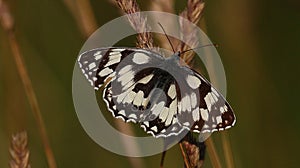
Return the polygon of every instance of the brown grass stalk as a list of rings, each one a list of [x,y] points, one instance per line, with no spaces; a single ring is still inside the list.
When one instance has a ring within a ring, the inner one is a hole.
[[[124,133],[125,134],[133,136],[134,135],[134,131],[133,131],[132,127],[123,121],[121,120],[117,120],[116,118],[115,122],[116,126],[120,132]],[[125,139],[122,139],[123,146],[128,153],[128,154],[134,152],[132,153],[136,153],[140,152],[137,146],[134,142],[130,141],[125,141]],[[128,159],[130,163],[133,168],[142,168],[146,167],[144,163],[141,158],[135,157],[136,158],[130,157],[128,157]]]
[[[11,168],[30,168],[29,159],[30,152],[29,151],[27,147],[27,134],[24,130],[23,132],[20,132],[12,136],[11,145],[10,149],[9,150],[11,156],[10,167]]]
[[[174,5],[175,4],[174,0],[162,0],[164,1],[158,0],[153,0],[148,2],[150,3],[149,7],[149,10],[152,11],[158,11],[162,12],[173,13],[175,12]],[[155,38],[158,40],[160,47],[168,50],[172,51],[172,49],[171,45],[176,46],[177,46],[179,41],[176,39],[170,36],[169,37],[171,44],[169,42],[165,34],[155,34]],[[155,19],[160,20],[161,24],[163,24],[163,28],[165,28],[167,33],[168,31],[169,33],[168,28],[171,28],[176,27],[177,21],[178,20],[173,20],[168,17],[164,19],[164,15],[162,15]],[[155,17],[154,15],[153,17]]]
[[[204,10],[204,4],[203,0],[188,0],[187,8],[179,15],[186,19],[195,24],[198,24],[199,20],[200,20]],[[181,51],[187,50],[190,47],[192,48],[197,46],[199,42],[196,40],[198,40],[196,35],[194,31],[188,27],[185,26],[182,21],[180,21],[180,25],[183,37],[184,39],[185,37],[188,42],[189,40],[189,44],[193,44],[191,46],[188,46],[184,43],[182,43],[178,46],[178,50]],[[228,136],[227,132],[223,132],[225,133],[221,133],[223,149],[224,151],[225,159],[227,167],[234,167],[234,163],[232,153]],[[219,167],[221,166],[218,154],[217,153],[213,142],[211,138],[210,137],[207,141],[207,146],[209,155],[214,166],[215,167]],[[194,56],[192,52],[188,52],[182,57],[185,61],[185,62],[189,64]],[[210,61],[210,59],[207,60]]]
[[[229,134],[228,134],[227,130],[226,130],[222,132],[221,135],[223,149],[226,163],[226,167],[230,168],[234,168],[235,166],[234,162],[233,157],[232,151],[229,138]]]
[[[94,13],[91,6],[90,1],[86,0],[75,0],[75,4],[73,0],[64,0],[64,2],[67,8],[68,8],[72,15],[85,38],[88,38],[98,27]],[[135,134],[134,133],[132,127],[129,125],[119,121],[120,120],[115,120],[114,122],[118,129],[122,132],[131,135]],[[128,157],[128,159],[130,163],[133,168],[140,168],[145,167],[143,161],[139,158],[134,158]],[[137,148],[135,144],[122,141],[124,144],[125,150],[129,153],[133,151],[131,150],[137,150]],[[109,82],[108,80],[107,83]]]
[[[209,156],[209,157],[214,168],[220,168],[222,167],[221,164],[219,157],[218,157],[216,149],[213,141],[211,137],[209,137],[205,142],[206,146],[207,144],[207,149]]]
[[[150,49],[154,49],[153,40],[152,34],[148,31],[150,31],[150,29],[147,25],[147,18],[144,17],[140,15],[141,14],[136,12],[140,12],[140,9],[136,1],[134,0],[116,0],[117,5],[119,6],[122,11],[126,14],[130,14],[131,15],[127,15],[129,21],[131,25],[137,32],[142,32],[137,34],[137,42],[136,46],[139,48]]]
[[[94,16],[92,8],[89,0],[63,0],[63,1],[75,20],[80,30],[80,31],[86,39],[87,38],[97,29],[97,24],[95,16]]]
[[[182,12],[181,11],[180,16],[197,25],[202,15],[204,8],[204,4],[203,0],[188,0],[186,9]],[[190,48],[195,48],[198,44],[199,43],[196,31],[191,28],[186,26],[186,25],[182,19],[180,19],[179,22],[183,39],[189,44],[191,44],[191,46],[187,46],[184,42],[181,42],[177,47],[177,51],[184,51]],[[193,58],[194,54],[193,52],[185,52],[182,57],[184,61],[188,64],[190,63]]]
[[[41,113],[40,109],[34,90],[23,59],[23,56],[20,50],[19,44],[15,36],[14,29],[14,20],[12,15],[11,14],[7,5],[4,1],[0,0],[0,18],[1,24],[3,28],[7,33],[9,44],[10,44],[14,59],[16,63],[16,66],[26,93],[28,100],[34,116],[37,123],[38,130],[40,134],[48,162],[49,167],[52,168],[56,168],[56,164],[52,150],[50,146],[49,140],[47,134],[44,122]]]
[[[185,149],[187,148],[184,148],[182,142],[180,142],[179,145],[181,151],[182,157],[183,155],[184,163],[186,168],[192,168],[190,163],[189,159],[186,154],[186,150]]]

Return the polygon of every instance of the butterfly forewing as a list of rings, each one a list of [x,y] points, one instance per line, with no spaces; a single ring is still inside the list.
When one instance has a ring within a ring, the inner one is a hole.
[[[107,80],[110,77],[114,77],[115,73],[114,72],[118,64],[128,55],[134,52],[134,50],[127,49],[121,48],[123,49],[117,48],[97,48],[99,49],[95,49],[85,52],[79,56],[78,61],[81,69],[84,74],[88,80],[95,89],[99,89]]]

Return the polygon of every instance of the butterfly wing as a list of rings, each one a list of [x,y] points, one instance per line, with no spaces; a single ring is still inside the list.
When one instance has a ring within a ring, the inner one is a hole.
[[[210,83],[210,82],[203,77],[198,73],[194,71],[195,76],[199,79],[201,83],[199,89],[198,87],[199,97],[199,113],[200,118],[194,118],[195,123],[193,125],[191,129],[195,132],[208,133],[219,131],[227,129],[231,127],[235,124],[236,118],[232,109],[229,104],[225,99]]]
[[[174,89],[175,83],[175,79],[167,72],[160,68],[163,68],[165,59],[156,53],[144,50],[136,50],[136,51],[122,60],[122,61],[115,70],[115,77],[105,89],[103,97],[109,109],[115,118],[120,118],[127,122],[139,122],[146,132],[151,134],[156,137],[166,136],[180,132],[181,126],[176,118],[177,110],[177,99],[176,90],[172,90],[171,97],[166,94],[170,87]]]
[[[146,132],[151,134],[155,137],[166,137],[179,134],[184,130],[190,130],[203,133],[227,129],[234,125],[235,121],[235,117],[232,109],[221,94],[203,77],[198,73],[187,67],[180,66],[172,61],[168,61],[156,53],[142,49],[116,48],[99,48],[82,53],[78,60],[80,67],[88,80],[97,89],[107,82],[106,86],[104,89],[103,96],[108,108],[112,113],[114,117],[123,119],[124,121],[139,122]]]
[[[81,69],[83,73],[88,80],[91,84],[96,90],[100,88],[110,77],[114,77],[115,73],[114,72],[118,64],[128,55],[129,55],[134,52],[134,49],[120,48],[98,48],[96,49],[90,50],[81,54],[78,59],[78,62]]]

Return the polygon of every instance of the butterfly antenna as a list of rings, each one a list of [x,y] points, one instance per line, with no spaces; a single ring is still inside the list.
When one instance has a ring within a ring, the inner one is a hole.
[[[193,50],[202,48],[210,46],[213,46],[218,47],[218,44],[206,44],[208,45],[204,45],[199,47],[189,49],[181,52],[180,54],[182,54]]]
[[[163,31],[172,49],[175,54],[175,50],[173,45],[172,44],[170,39],[169,38],[169,37],[166,33],[162,25],[160,25],[162,24],[158,22],[159,25]]]

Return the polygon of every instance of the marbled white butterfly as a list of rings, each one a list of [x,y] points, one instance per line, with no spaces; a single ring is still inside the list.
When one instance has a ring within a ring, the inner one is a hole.
[[[120,118],[127,122],[131,122],[140,123],[146,132],[151,134],[155,137],[167,137],[180,134],[184,130],[190,130],[198,133],[202,133],[218,131],[230,128],[235,124],[235,116],[231,107],[220,93],[201,75],[187,66],[180,64],[180,53],[176,53],[169,58],[165,58],[159,54],[149,50],[133,48],[99,48],[87,51],[80,55],[78,61],[83,73],[91,84],[97,90],[105,83],[103,97],[109,110],[115,118]]]

